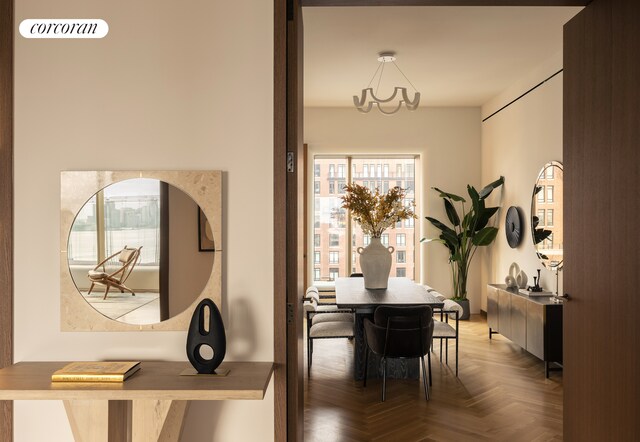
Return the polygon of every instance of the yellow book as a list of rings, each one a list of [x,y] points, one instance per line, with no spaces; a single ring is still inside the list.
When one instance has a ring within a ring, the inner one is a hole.
[[[52,382],[122,382],[140,369],[140,362],[73,362],[58,370],[52,374]]]

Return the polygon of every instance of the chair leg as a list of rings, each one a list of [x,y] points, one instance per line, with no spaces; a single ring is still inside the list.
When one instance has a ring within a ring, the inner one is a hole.
[[[443,340],[444,339],[440,338],[440,352],[439,357],[440,355],[440,359],[442,362],[442,356],[443,344]]]
[[[369,350],[368,345],[365,350],[364,369],[364,376],[363,387],[366,387],[367,383],[368,369],[368,360]]]
[[[88,295],[90,295],[95,285],[95,283],[91,283],[90,290],[89,288]]]
[[[382,394],[382,402],[386,401],[385,400],[386,392],[386,376],[387,362],[386,358],[384,358],[382,359],[383,367],[383,375]]]
[[[311,349],[311,339],[309,338],[307,338],[307,347],[308,365],[308,376],[310,376],[310,370],[312,358]]]
[[[432,384],[432,378],[431,361],[431,357],[429,352],[428,355],[428,367],[429,383],[430,387]]]
[[[105,292],[103,299],[104,300],[106,300],[108,294],[111,286],[107,284]]]
[[[456,349],[456,353],[455,357],[456,361],[456,377],[458,377],[458,344],[458,340],[457,336],[455,341]]]
[[[424,356],[421,356],[423,380],[424,391],[426,400],[429,400],[429,385],[427,381],[426,369],[424,360]]]
[[[446,349],[445,352],[445,357],[446,365],[448,365],[448,339],[447,337],[445,344]]]

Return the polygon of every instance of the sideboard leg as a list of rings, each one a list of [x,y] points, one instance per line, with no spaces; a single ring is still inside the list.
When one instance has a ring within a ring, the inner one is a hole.
[[[188,407],[190,401],[154,400],[145,400],[133,400],[132,427],[132,442],[179,442],[182,431],[184,420]]]

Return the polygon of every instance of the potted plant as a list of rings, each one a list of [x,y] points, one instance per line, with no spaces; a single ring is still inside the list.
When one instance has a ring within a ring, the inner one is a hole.
[[[391,265],[391,255],[394,251],[394,247],[385,247],[381,242],[382,233],[388,228],[394,228],[397,222],[411,218],[416,218],[413,208],[403,205],[406,194],[406,190],[396,186],[385,193],[381,193],[377,187],[373,193],[368,187],[354,183],[344,186],[345,194],[342,198],[342,204],[341,208],[349,210],[353,220],[359,224],[366,235],[370,235],[371,239],[370,243],[366,248],[358,247],[357,251],[360,255],[360,263],[364,279],[365,288],[372,289],[386,289]]]
[[[449,249],[449,263],[451,264],[454,295],[452,299],[461,305],[463,309],[462,319],[468,319],[470,313],[469,302],[467,298],[467,279],[471,262],[478,247],[487,246],[493,242],[497,235],[499,228],[487,225],[491,218],[498,211],[499,207],[485,207],[485,200],[495,189],[504,184],[504,176],[487,185],[479,192],[472,186],[468,185],[467,190],[472,203],[466,207],[467,200],[461,196],[446,192],[434,187],[443,200],[446,214],[452,227],[432,217],[425,218],[441,232],[438,238],[431,239],[423,238],[421,242],[437,241],[443,244]],[[459,211],[455,206],[459,205]]]

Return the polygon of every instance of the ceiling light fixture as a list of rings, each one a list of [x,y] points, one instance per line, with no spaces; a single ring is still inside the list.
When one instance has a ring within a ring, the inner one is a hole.
[[[377,59],[379,63],[378,67],[366,88],[362,90],[360,98],[354,94],[353,98],[354,104],[358,111],[365,113],[369,113],[375,104],[380,112],[386,115],[392,115],[399,111],[403,103],[409,111],[414,111],[418,107],[420,100],[420,94],[415,87],[395,62],[396,57],[394,52],[382,52]],[[395,87],[394,91],[390,97],[386,99],[382,99],[375,96],[378,92],[386,63],[392,63],[398,70],[411,86],[415,92],[413,100],[409,99],[406,87]],[[391,109],[384,109],[380,104],[392,102],[396,97],[400,93],[402,97],[395,108]],[[377,76],[377,82],[375,94],[371,85],[374,81]],[[368,94],[371,98],[367,101]]]

